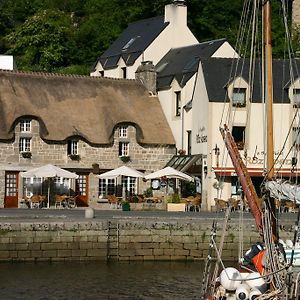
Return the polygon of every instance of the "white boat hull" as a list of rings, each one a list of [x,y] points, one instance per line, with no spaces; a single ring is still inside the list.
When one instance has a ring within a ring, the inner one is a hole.
[[[294,252],[293,261],[293,266],[295,266],[299,267],[300,265],[300,248],[296,248]],[[290,262],[292,253],[292,249],[285,249],[286,256],[287,262]]]

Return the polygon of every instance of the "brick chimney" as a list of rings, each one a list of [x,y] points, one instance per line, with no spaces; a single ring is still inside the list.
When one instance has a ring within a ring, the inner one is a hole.
[[[139,67],[137,69],[135,73],[135,76],[137,80],[140,80],[149,92],[154,95],[156,94],[156,83],[157,75],[152,61],[143,61]]]

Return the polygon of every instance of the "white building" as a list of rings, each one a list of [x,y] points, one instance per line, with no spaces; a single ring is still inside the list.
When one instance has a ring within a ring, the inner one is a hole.
[[[117,78],[123,78],[134,79],[136,71],[143,61],[152,61],[154,65],[172,48],[185,46],[197,43],[197,40],[187,26],[187,8],[184,1],[177,0],[170,4],[165,6],[165,15],[135,22],[130,24],[110,47],[98,58],[90,75],[93,76],[101,76]]]
[[[14,70],[16,69],[15,60],[14,62],[14,57],[11,55],[0,55],[0,69],[5,70]]]
[[[233,59],[213,58],[201,60],[198,73],[198,78],[193,99],[192,154],[196,153],[202,155],[202,205],[204,209],[210,209],[214,204],[214,198],[220,198],[226,200],[231,197],[239,197],[237,177],[230,158],[227,153],[219,128],[223,124],[230,108],[231,114],[229,125],[241,155],[247,167],[258,194],[260,197],[260,185],[264,176],[264,138],[263,134],[264,128],[264,107],[260,94],[261,87],[258,73],[255,77],[255,87],[253,91],[253,101],[249,102],[250,85],[248,76],[249,64],[247,60],[242,70],[238,67],[236,75],[230,76],[231,69],[235,69],[235,65],[232,66]],[[295,124],[291,126],[294,115],[300,102],[300,78],[296,78],[294,82],[289,81],[288,62],[283,60],[273,60],[274,88],[274,139],[275,155],[279,155],[275,165],[275,174],[285,177],[299,172],[296,166],[292,167],[292,156],[299,158],[295,151],[287,152],[295,141],[297,149],[300,144],[300,140],[298,136],[299,125]],[[280,151],[290,128],[291,132],[287,140],[287,149]],[[288,158],[284,163],[284,157]],[[299,68],[300,62],[297,62]]]

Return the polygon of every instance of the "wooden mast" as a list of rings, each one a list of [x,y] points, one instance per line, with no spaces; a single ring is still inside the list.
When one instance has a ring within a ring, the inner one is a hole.
[[[263,11],[264,33],[264,72],[265,70],[264,79],[265,85],[264,89],[264,93],[266,104],[267,138],[266,136],[267,150],[267,155],[266,159],[267,165],[267,179],[270,180],[274,177],[274,155],[273,132],[273,84],[272,61],[272,45],[271,22],[271,0],[263,0]],[[275,215],[275,202],[273,198],[270,198],[269,203],[269,208],[272,212],[272,227],[273,241],[276,242],[278,241],[278,237],[276,220]]]

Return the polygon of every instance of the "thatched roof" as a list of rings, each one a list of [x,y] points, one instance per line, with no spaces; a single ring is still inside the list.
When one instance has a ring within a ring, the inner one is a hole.
[[[111,142],[114,128],[118,123],[126,122],[133,123],[139,129],[138,142],[145,144],[176,144],[157,97],[150,97],[142,84],[135,80],[126,80],[80,76],[71,76],[42,73],[31,73],[8,71],[0,71],[0,139],[5,140],[13,138],[15,123],[20,117],[29,116],[36,118],[40,121],[41,128],[40,137],[50,141],[62,141],[71,136],[81,136],[89,142],[96,144],[107,144]]]

